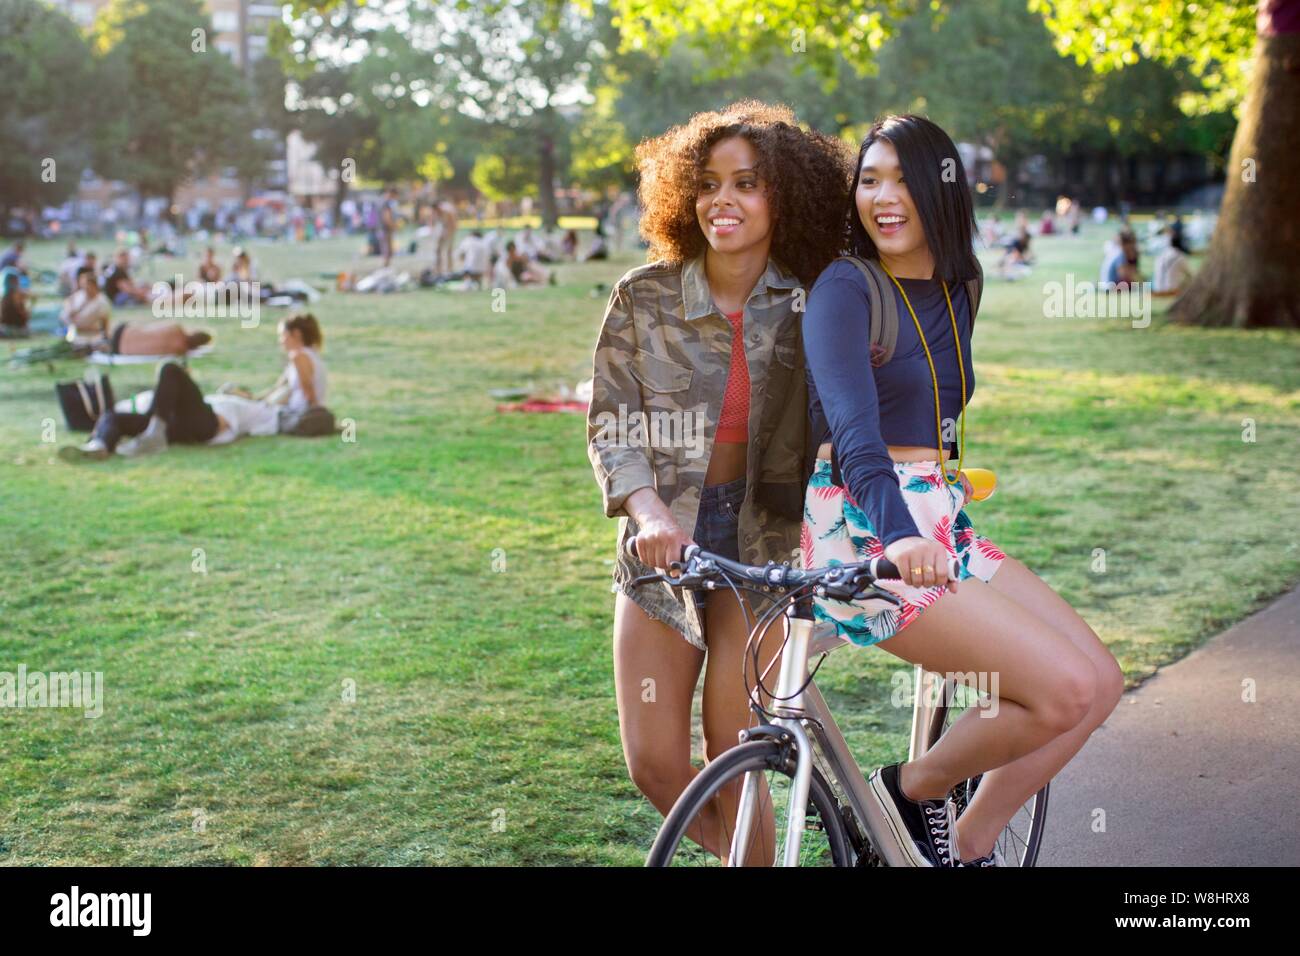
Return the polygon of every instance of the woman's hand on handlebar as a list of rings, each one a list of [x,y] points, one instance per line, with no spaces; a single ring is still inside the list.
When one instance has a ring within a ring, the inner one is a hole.
[[[636,545],[637,557],[643,564],[662,570],[667,570],[670,564],[681,559],[684,548],[694,543],[691,537],[682,530],[667,507],[652,488],[640,488],[626,499],[625,510],[637,523]]]
[[[899,568],[902,582],[915,587],[947,586],[953,592],[958,591],[958,580],[949,578],[951,558],[947,549],[938,541],[920,537],[906,537],[893,542],[885,548],[884,555]]]

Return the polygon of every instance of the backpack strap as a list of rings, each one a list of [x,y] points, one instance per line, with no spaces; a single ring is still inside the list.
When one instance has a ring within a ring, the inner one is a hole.
[[[977,314],[982,295],[983,279],[983,271],[977,260],[977,273],[976,277],[965,282],[965,286],[970,307],[970,315],[972,332],[975,318]]]
[[[878,262],[853,255],[838,257],[852,263],[862,274],[866,281],[870,310],[871,332],[871,364],[876,367],[884,364],[892,358],[896,347],[899,328],[899,313],[892,283]],[[837,450],[832,446],[831,469],[831,482],[838,486],[843,486],[839,465]]]
[[[877,262],[853,255],[839,257],[852,263],[862,274],[866,281],[871,315],[871,361],[873,366],[880,366],[891,359],[897,343],[899,314],[891,283]]]

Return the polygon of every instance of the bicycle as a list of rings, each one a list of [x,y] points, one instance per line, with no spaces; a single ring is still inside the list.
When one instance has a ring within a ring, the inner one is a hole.
[[[807,665],[811,657],[824,657],[846,643],[831,631],[816,629],[811,609],[813,596],[849,601],[874,597],[899,606],[898,597],[875,586],[877,578],[899,579],[898,568],[885,558],[804,570],[773,562],[763,567],[741,564],[690,545],[665,574],[644,575],[635,582],[662,581],[696,591],[731,589],[739,602],[742,589],[773,601],[751,630],[746,650],[746,687],[758,725],[741,732],[739,743],[708,764],[682,793],[660,827],[646,866],[694,865],[716,861],[688,832],[724,790],[740,790],[735,819],[725,821],[720,843],[727,848],[726,865],[737,866],[749,859],[755,821],[770,808],[782,865],[912,866],[891,835],[892,827],[868,793],[868,786],[812,677]],[[958,690],[970,690],[952,677],[934,674],[916,665],[909,761],[929,750],[966,707],[957,703]],[[996,845],[1006,865],[1034,866],[1041,846],[1049,789],[1048,783],[1024,804],[1000,835]],[[786,620],[777,687],[771,692],[763,685],[759,646],[768,629],[783,615]],[[982,774],[957,784],[949,793],[959,814],[976,793]],[[757,687],[749,687],[749,658],[753,658]],[[949,576],[957,577],[957,560],[952,558]],[[636,540],[633,536],[626,548],[635,557]],[[769,710],[762,702],[765,693],[774,706]],[[760,863],[768,860],[758,846]]]

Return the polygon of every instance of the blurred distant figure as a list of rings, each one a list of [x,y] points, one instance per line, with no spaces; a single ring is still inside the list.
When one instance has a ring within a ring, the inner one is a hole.
[[[1186,256],[1191,255],[1191,250],[1187,243],[1181,216],[1175,215],[1168,229],[1169,234],[1168,238],[1170,246]]]
[[[450,272],[453,266],[453,253],[458,225],[457,215],[454,205],[446,200],[440,200],[434,207],[436,221],[441,227],[437,234],[436,255],[436,270],[440,273]]]
[[[584,262],[588,261],[605,260],[609,259],[609,250],[605,239],[602,235],[598,234],[593,237],[592,243],[588,251],[583,258]]]
[[[209,245],[205,250],[204,256],[198,267],[198,276],[200,281],[206,283],[215,283],[221,281],[222,271],[215,258],[215,249]]]
[[[571,260],[576,258],[578,243],[578,238],[576,230],[570,229],[565,234],[562,240],[562,251],[565,258]]]
[[[236,247],[233,251],[233,257],[229,277],[230,282],[238,284],[247,284],[257,281],[256,269],[247,251],[241,247]]]
[[[560,261],[562,254],[560,246],[560,239],[553,226],[548,226],[538,240],[538,250],[535,257],[538,262],[550,264]]]
[[[22,240],[16,240],[0,257],[0,269],[13,268],[23,275],[27,274],[23,259],[26,243]]]
[[[1105,260],[1102,267],[1100,284],[1104,288],[1130,289],[1142,280],[1139,265],[1139,247],[1136,235],[1130,229],[1123,229],[1119,233],[1115,242],[1108,244]]]
[[[508,242],[506,248],[505,261],[514,281],[521,285],[532,284],[542,284],[549,281],[554,284],[553,274],[537,265],[513,242]]]
[[[395,187],[389,187],[386,191],[384,200],[379,211],[379,223],[383,264],[386,268],[390,265],[393,254],[394,244],[394,236],[397,228],[398,216],[398,206],[397,191]]]
[[[994,248],[1002,245],[1002,236],[1000,224],[996,214],[990,212],[984,222],[981,232],[982,237],[985,243],[988,248]]]
[[[1044,212],[1040,220],[1039,227],[1039,236],[1053,235],[1055,232],[1055,221],[1052,211],[1049,210]]]
[[[1179,227],[1176,235],[1174,224],[1167,227],[1164,237],[1165,245],[1156,258],[1154,265],[1152,290],[1153,294],[1171,296],[1180,294],[1191,281],[1192,275],[1186,250],[1181,247],[1181,224],[1176,223]]]
[[[463,239],[457,251],[466,285],[481,286],[488,273],[490,261],[489,246],[480,230],[476,229]]]
[[[76,273],[84,263],[84,258],[78,251],[74,242],[69,242],[66,251],[65,257],[59,266],[57,283],[60,296],[65,297],[71,294],[76,288]]]
[[[1109,215],[1105,206],[1095,206],[1092,211],[1092,218],[1094,222],[1099,225],[1105,224]]]
[[[536,237],[530,225],[526,224],[514,243],[517,253],[527,260],[535,259],[538,252],[538,245]],[[510,251],[511,245],[507,243],[507,255]]]
[[[1071,199],[1068,217],[1069,228],[1071,235],[1078,235],[1081,225],[1082,206],[1077,199]]]
[[[147,303],[150,299],[150,289],[146,286],[135,283],[130,276],[130,253],[126,248],[120,248],[115,255],[114,263],[110,268],[104,280],[104,292],[112,306],[122,306]]]
[[[84,265],[77,273],[77,289],[64,301],[60,318],[67,331],[67,338],[69,342],[91,344],[102,339],[108,332],[111,309],[107,296],[100,291],[92,268]]]
[[[1028,275],[1033,262],[1033,256],[1031,252],[1031,238],[1027,224],[1022,220],[1014,237],[1006,243],[1004,254],[999,263],[999,275],[1011,281]]]
[[[20,277],[16,270],[11,269],[4,273],[3,285],[0,289],[0,337],[9,338],[21,338],[29,335],[28,327],[31,317],[31,308],[34,301],[27,293],[20,288]]]

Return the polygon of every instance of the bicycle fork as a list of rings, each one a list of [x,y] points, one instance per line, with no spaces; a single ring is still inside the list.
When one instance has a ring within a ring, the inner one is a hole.
[[[780,703],[775,712],[780,715],[770,723],[789,733],[794,743],[796,763],[794,778],[788,799],[786,837],[782,866],[793,867],[798,865],[812,771],[812,748],[802,724],[803,686],[807,679],[807,667],[813,624],[812,619],[788,613],[786,619],[789,630],[788,639],[784,642],[776,698]],[[735,836],[727,866],[741,866],[747,858],[750,840],[759,801],[759,791],[762,781],[762,771],[750,771],[745,776],[739,802]]]

